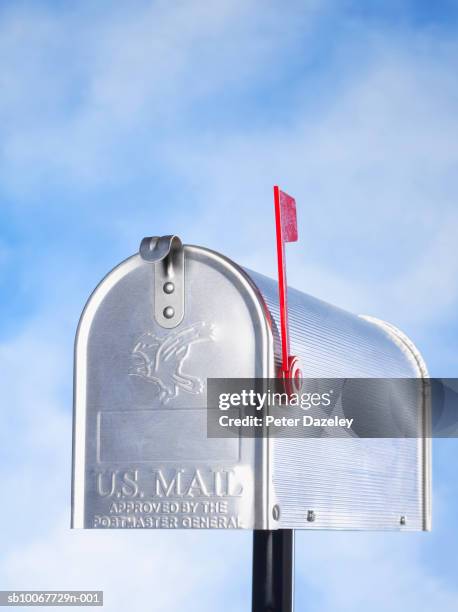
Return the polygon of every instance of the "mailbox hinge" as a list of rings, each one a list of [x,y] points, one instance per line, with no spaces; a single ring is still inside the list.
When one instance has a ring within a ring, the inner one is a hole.
[[[176,327],[183,320],[184,314],[184,250],[180,237],[173,235],[158,237],[145,237],[141,242],[139,252],[143,260],[154,264],[154,317],[159,325],[168,329]]]

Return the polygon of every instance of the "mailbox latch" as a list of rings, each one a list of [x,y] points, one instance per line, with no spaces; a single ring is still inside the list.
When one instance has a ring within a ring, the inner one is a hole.
[[[139,251],[142,259],[154,265],[154,317],[159,325],[168,329],[173,328],[180,324],[184,316],[184,252],[182,243],[179,237],[174,235],[158,237],[145,237],[141,242]]]

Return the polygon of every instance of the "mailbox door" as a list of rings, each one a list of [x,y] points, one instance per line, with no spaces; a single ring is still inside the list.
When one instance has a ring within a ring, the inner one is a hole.
[[[273,341],[258,290],[243,270],[222,256],[202,248],[184,246],[184,318],[176,327],[165,329],[155,319],[155,263],[146,262],[138,254],[128,259],[108,274],[91,296],[82,315],[77,333],[75,355],[74,444],[72,526],[89,528],[266,528],[265,504],[266,484],[261,477],[255,480],[256,467],[262,465],[266,440],[206,438],[206,378],[211,377],[227,378],[268,377],[273,373]]]

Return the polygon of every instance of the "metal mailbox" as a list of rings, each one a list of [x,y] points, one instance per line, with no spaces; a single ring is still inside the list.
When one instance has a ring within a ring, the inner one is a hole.
[[[75,347],[75,377],[72,526],[78,528],[207,528],[284,529],[430,529],[430,451],[425,419],[423,436],[408,439],[384,438],[379,439],[207,438],[206,403],[207,378],[275,378],[280,360],[278,282],[244,268],[220,254],[199,246],[183,245],[176,236],[143,239],[139,253],[127,259],[106,276],[89,299],[80,320]],[[291,352],[301,360],[303,377],[352,378],[426,378],[428,371],[413,344],[395,327],[372,318],[353,315],[292,288],[288,290]]]

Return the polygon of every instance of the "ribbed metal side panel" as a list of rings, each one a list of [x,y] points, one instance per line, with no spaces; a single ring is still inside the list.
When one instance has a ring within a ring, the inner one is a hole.
[[[357,438],[293,439],[278,438],[270,440],[269,451],[270,480],[271,484],[270,503],[280,505],[280,521],[275,524],[282,528],[343,529],[386,529],[421,530],[429,526],[429,474],[427,441],[419,439],[361,439]],[[345,378],[372,378],[423,377],[418,359],[410,347],[397,335],[388,329],[293,289],[289,289],[288,300],[291,352],[301,359],[304,377]],[[279,354],[279,340],[278,331],[280,322],[277,283],[263,275],[247,270],[262,294],[273,321],[273,331],[277,357]],[[315,520],[307,521],[308,511],[313,511]]]

